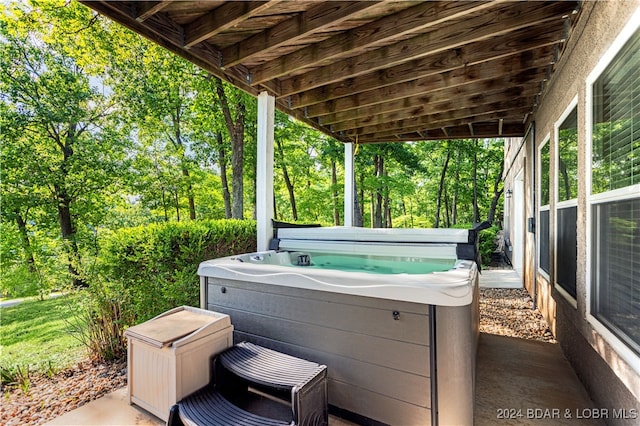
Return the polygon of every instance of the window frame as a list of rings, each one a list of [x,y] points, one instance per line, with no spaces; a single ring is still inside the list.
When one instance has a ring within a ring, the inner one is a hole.
[[[578,96],[577,93],[554,124],[554,140],[556,141],[555,160],[553,175],[555,186],[555,190],[553,196],[555,201],[554,210],[554,233],[555,237],[553,242],[554,252],[553,260],[554,270],[554,288],[577,310],[577,294],[575,298],[561,286],[557,283],[558,275],[558,256],[556,255],[558,252],[558,211],[564,208],[573,207],[578,207],[578,192],[574,198],[567,200],[559,201],[560,195],[559,173],[560,153],[560,146],[559,133],[560,127],[573,111],[575,109],[577,115],[578,109]],[[580,131],[579,124],[577,124],[578,133]],[[580,168],[579,160],[576,167]]]
[[[586,252],[587,256],[586,269],[586,319],[591,326],[635,372],[640,374],[640,356],[595,316],[592,311],[593,293],[595,285],[593,278],[594,269],[593,258],[594,228],[593,209],[594,205],[612,201],[623,201],[629,199],[636,198],[640,189],[640,184],[630,186],[596,194],[592,194],[593,124],[594,120],[593,113],[593,86],[606,69],[616,58],[625,45],[637,31],[640,31],[640,8],[638,8],[625,26],[602,56],[590,74],[586,77],[585,104],[585,128],[586,154],[582,165],[586,171]]]
[[[544,205],[541,204],[542,192],[542,151],[547,145],[549,149],[549,184],[551,184],[551,141],[550,134],[548,134],[543,138],[543,142],[537,147],[537,152],[536,171],[537,175],[536,190],[538,195],[536,199],[537,216],[536,223],[536,240],[537,272],[550,281],[550,273],[541,268],[541,246],[540,241],[541,235],[540,231],[541,227],[541,212],[546,211],[549,215],[549,223],[550,221],[551,210],[550,208],[552,195],[549,187],[549,203]],[[547,234],[549,251],[548,256],[551,257],[551,251],[550,236]],[[549,268],[554,263],[549,258]],[[548,232],[550,232],[550,228],[549,226]]]

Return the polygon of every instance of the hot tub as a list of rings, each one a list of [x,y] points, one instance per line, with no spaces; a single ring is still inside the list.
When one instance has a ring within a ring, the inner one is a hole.
[[[328,368],[329,402],[334,413],[365,424],[472,424],[476,348],[478,335],[478,269],[475,260],[462,258],[477,237],[467,230],[391,230],[335,227],[331,228],[279,229],[272,250],[238,255],[202,262],[198,272],[201,277],[201,303],[204,308],[230,315],[236,341],[248,341],[325,364]]]

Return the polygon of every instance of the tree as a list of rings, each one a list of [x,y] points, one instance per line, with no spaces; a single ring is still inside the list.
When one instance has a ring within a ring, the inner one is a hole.
[[[93,18],[87,10],[74,9],[70,17],[70,9],[33,9],[26,5],[16,5],[12,10],[14,16],[5,13],[0,19],[1,30],[0,89],[9,127],[21,127],[24,137],[3,141],[8,144],[27,144],[28,156],[18,163],[5,163],[4,168],[26,168],[31,176],[30,186],[36,191],[47,191],[47,204],[42,206],[55,215],[61,235],[68,252],[68,270],[74,285],[83,285],[78,268],[81,261],[78,237],[78,221],[96,217],[102,209],[93,209],[100,198],[116,185],[124,163],[127,140],[122,127],[115,118],[116,105],[108,97],[101,94],[80,65],[82,61],[68,53],[76,39],[70,34],[59,34],[60,28],[72,28],[88,24]],[[81,7],[77,5],[66,5],[71,9]],[[52,21],[58,25],[43,25]],[[16,21],[15,14],[23,18]],[[12,170],[19,175],[21,170]]]
[[[445,185],[445,179],[449,163],[451,152],[447,143],[445,148],[446,156],[441,170],[439,184],[437,196],[436,210],[434,223],[434,227],[438,228],[440,224],[441,207]]]
[[[233,109],[222,82],[218,77],[211,76],[211,80],[214,87],[219,107],[221,108],[226,126],[231,142],[232,193],[232,206],[231,217],[237,219],[242,219],[244,215],[244,206],[243,202],[244,192],[244,141],[246,110],[244,96],[234,93]]]

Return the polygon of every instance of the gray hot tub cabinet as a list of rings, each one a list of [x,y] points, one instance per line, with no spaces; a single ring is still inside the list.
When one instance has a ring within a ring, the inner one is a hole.
[[[329,400],[331,406],[384,424],[399,425],[472,425],[473,419],[475,365],[479,321],[477,273],[472,304],[464,306],[440,306],[334,293],[330,292],[203,276],[201,280],[201,302],[203,308],[230,315],[234,328],[234,341],[247,341],[327,365]]]

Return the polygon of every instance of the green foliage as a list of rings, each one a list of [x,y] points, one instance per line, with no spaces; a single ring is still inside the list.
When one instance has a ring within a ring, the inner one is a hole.
[[[44,297],[52,291],[67,288],[68,276],[63,264],[58,262],[57,257],[62,251],[57,239],[53,238],[47,233],[35,229],[29,231],[30,237],[29,253],[32,257],[33,263],[28,263],[26,250],[21,243],[19,234],[14,224],[0,221],[0,259],[2,272],[0,276],[0,297],[7,298],[14,298],[36,296]]]
[[[479,247],[478,247],[482,260],[482,266],[489,266],[491,262],[491,255],[496,249],[496,237],[500,229],[497,225],[493,225],[490,227],[479,232]],[[474,226],[469,223],[460,223],[453,226],[456,229],[470,229]]]
[[[128,327],[147,320],[165,311],[181,305],[199,306],[199,288],[197,268],[202,261],[233,254],[254,251],[256,247],[256,235],[255,222],[234,220],[204,220],[206,221],[172,222],[127,228],[123,228],[100,237],[101,250],[96,267],[84,279],[91,284],[86,293],[85,303],[76,315],[75,324],[81,340],[93,356],[102,359],[112,359],[124,356],[126,345],[124,332]]]
[[[482,259],[482,266],[489,266],[491,261],[491,257],[492,253],[496,250],[496,237],[501,228],[494,225],[486,229],[481,231],[479,235],[479,249]]]
[[[0,355],[0,367],[3,385],[13,383],[27,389],[29,374],[34,372],[48,374],[70,366],[82,359],[85,355],[82,345],[70,332],[68,320],[76,310],[79,299],[78,295],[72,294],[53,299],[39,300],[27,300],[15,306],[2,308],[2,326],[0,330],[0,344],[2,348]]]
[[[210,221],[171,222],[121,229],[101,237],[99,262],[102,275],[111,281],[121,283],[124,289],[130,292],[135,311],[135,318],[140,321],[148,319],[173,307],[185,304],[190,305],[199,305],[199,282],[196,271],[199,263],[205,260],[243,252],[255,251],[256,241],[255,223],[250,221],[219,220]]]
[[[134,308],[131,298],[131,293],[119,282],[111,282],[101,277],[99,283],[95,282],[85,292],[81,303],[69,323],[75,335],[94,359],[106,360],[121,359],[126,355],[126,340],[124,333],[127,327],[135,323]]]

